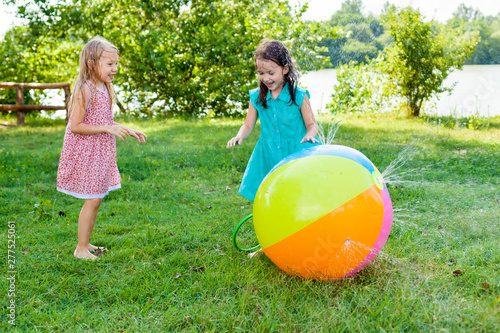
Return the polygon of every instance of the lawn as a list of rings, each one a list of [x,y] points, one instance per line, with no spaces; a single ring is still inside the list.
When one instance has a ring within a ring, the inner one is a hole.
[[[12,330],[8,315],[11,302],[15,303],[15,331],[86,332],[456,332],[499,332],[500,325],[500,118],[487,119],[474,129],[434,119],[407,119],[388,114],[352,115],[345,117],[333,143],[349,146],[363,152],[386,176],[395,212],[391,234],[383,250],[371,264],[352,278],[326,282],[302,279],[286,274],[263,255],[251,260],[232,246],[232,232],[237,223],[252,211],[252,203],[237,194],[239,184],[257,137],[258,128],[244,144],[228,150],[224,145],[237,131],[243,120],[228,119],[204,120],[144,120],[123,118],[118,121],[143,131],[150,137],[144,146],[131,139],[118,143],[118,164],[122,177],[122,189],[113,192],[103,200],[92,239],[93,244],[107,247],[111,252],[94,262],[78,260],[71,256],[76,245],[77,220],[83,201],[57,192],[55,184],[65,125],[63,121],[28,118],[26,126],[0,125],[0,173],[1,257],[6,278],[17,270],[14,292],[8,279],[1,279],[2,311],[1,331]],[[243,232],[249,245],[257,242],[250,223]],[[15,233],[15,252],[9,252],[9,235]]]

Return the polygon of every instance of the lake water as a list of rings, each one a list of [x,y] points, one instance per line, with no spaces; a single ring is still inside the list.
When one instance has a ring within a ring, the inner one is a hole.
[[[435,106],[432,110],[424,110],[423,113],[431,113],[443,116],[453,115],[457,117],[468,117],[476,114],[487,117],[500,116],[500,65],[473,65],[471,66],[464,66],[462,70],[452,72],[445,81],[444,86],[449,87],[456,81],[456,85],[451,94],[445,93],[439,95],[439,100],[434,100]],[[301,77],[301,83],[307,87],[311,95],[311,106],[316,113],[325,111],[325,107],[330,101],[333,90],[333,86],[337,84],[335,69],[327,69],[308,73]]]

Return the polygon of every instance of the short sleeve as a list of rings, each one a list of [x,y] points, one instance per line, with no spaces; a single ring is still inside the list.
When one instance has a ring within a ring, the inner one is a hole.
[[[300,108],[302,104],[304,99],[304,97],[307,93],[307,95],[310,100],[310,94],[308,90],[302,88],[297,86],[296,89],[295,99],[296,103]]]
[[[251,102],[254,108],[258,110],[258,105],[257,107],[258,101],[258,100],[260,89],[258,88],[256,88],[249,91],[250,99]]]

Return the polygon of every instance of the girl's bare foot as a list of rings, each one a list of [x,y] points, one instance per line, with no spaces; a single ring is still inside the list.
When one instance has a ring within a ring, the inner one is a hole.
[[[264,250],[260,249],[256,251],[248,254],[247,257],[250,259],[254,258],[262,254],[264,252],[262,251]]]
[[[87,250],[79,251],[77,248],[74,252],[74,257],[76,258],[88,260],[94,260],[98,259],[98,257],[92,254]]]
[[[89,251],[94,252],[94,254],[98,256],[100,255],[108,252],[108,249],[104,247],[100,247],[89,244],[88,249]]]

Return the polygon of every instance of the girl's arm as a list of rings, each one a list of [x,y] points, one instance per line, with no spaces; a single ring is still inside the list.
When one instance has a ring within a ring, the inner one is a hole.
[[[76,92],[77,96],[76,104],[73,110],[71,110],[71,125],[70,129],[72,133],[79,134],[89,135],[103,133],[108,133],[117,136],[123,141],[129,136],[134,136],[139,142],[139,138],[145,139],[136,133],[132,134],[130,129],[124,126],[114,123],[114,125],[90,125],[83,122],[85,111],[90,100],[90,89],[85,85],[83,89],[83,94]],[[141,132],[144,137],[145,135]]]
[[[239,130],[237,135],[229,140],[226,147],[227,148],[235,146],[237,144],[241,144],[243,140],[247,138],[252,132],[256,122],[258,113],[250,101],[248,111],[244,123]]]
[[[82,95],[81,93],[77,92],[74,93],[79,94],[75,97],[77,98],[75,106],[71,111],[71,125],[70,130],[76,134],[93,135],[91,134],[108,133],[114,135],[120,138],[122,141],[128,137],[129,133],[124,129],[116,126],[102,125],[90,125],[83,122],[84,117],[86,109],[90,100],[90,89],[86,86],[84,86]]]
[[[304,137],[299,143],[309,142],[316,143],[320,143],[315,137],[318,131],[318,127],[312,110],[308,96],[305,94],[303,102],[300,109],[307,131],[306,135]]]

